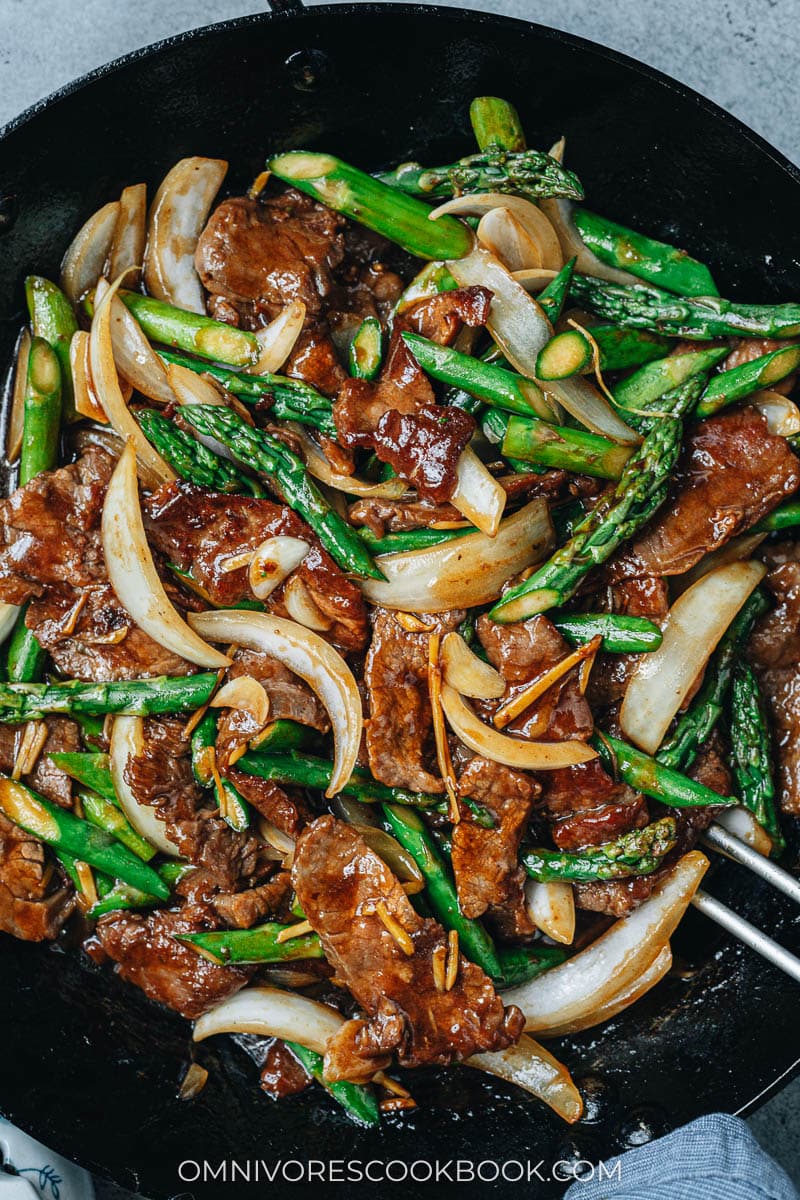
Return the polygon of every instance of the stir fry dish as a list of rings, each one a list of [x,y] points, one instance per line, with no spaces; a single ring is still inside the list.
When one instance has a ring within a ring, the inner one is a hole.
[[[5,643],[0,699],[0,930],[31,942],[79,936],[87,955],[194,1023],[194,1039],[245,1034],[265,1091],[280,1098],[317,1083],[358,1123],[414,1105],[412,1067],[464,1064],[522,1086],[573,1122],[583,1104],[567,1070],[541,1043],[615,1017],[671,970],[670,939],[709,864],[696,842],[714,821],[768,857],[784,853],[785,815],[800,815],[800,555],[792,532],[800,521],[800,412],[791,397],[800,363],[800,302],[764,306],[720,298],[708,268],[682,251],[589,211],[561,140],[548,153],[529,149],[512,105],[482,96],[470,108],[476,146],[442,167],[405,163],[374,176],[327,153],[298,149],[272,155],[246,195],[225,195],[226,162],[196,156],[176,163],[153,196],[134,183],[88,219],[66,252],[59,281],[26,279],[28,316],[9,383],[8,461],[18,464],[18,488],[1,503],[0,622]],[[195,1095],[206,1077],[198,1061],[188,1071],[182,1094]]]

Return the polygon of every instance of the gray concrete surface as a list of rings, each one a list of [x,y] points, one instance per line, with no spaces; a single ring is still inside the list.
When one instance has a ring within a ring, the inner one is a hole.
[[[799,0],[613,0],[461,0],[456,6],[496,11],[567,30],[629,54],[685,82],[736,115],[800,164],[800,71],[796,68],[800,43]],[[264,10],[266,4],[237,0],[85,0],[0,0],[0,124],[64,83],[114,57],[167,36],[201,25]],[[756,1135],[800,1185],[800,1084],[797,1080],[750,1119]]]

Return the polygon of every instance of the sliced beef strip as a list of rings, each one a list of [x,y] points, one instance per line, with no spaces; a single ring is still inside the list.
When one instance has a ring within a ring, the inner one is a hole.
[[[345,650],[360,650],[365,646],[367,635],[366,607],[358,585],[346,577],[322,547],[313,531],[289,508],[264,499],[214,493],[183,481],[163,486],[147,500],[145,507],[147,532],[153,546],[180,568],[189,571],[214,604],[233,606],[243,599],[253,600],[246,565],[232,571],[225,571],[226,560],[257,548],[269,536],[291,536],[305,540],[311,548],[294,574],[301,579],[324,616],[332,622],[327,637]],[[284,589],[282,585],[271,594],[267,606],[278,615],[287,616],[282,600]]]
[[[334,405],[334,418],[341,443],[348,448],[370,448],[402,477],[417,487],[421,496],[439,503],[451,498],[456,485],[455,467],[476,426],[473,419],[460,410],[437,406],[432,387],[402,340],[402,332],[414,330],[445,346],[451,344],[463,324],[475,327],[485,324],[492,294],[483,288],[475,287],[448,292],[413,305],[395,321],[384,367],[378,381],[351,380],[344,384]]]
[[[269,916],[274,916],[282,910],[291,894],[291,879],[288,871],[279,871],[265,883],[241,892],[215,896],[212,902],[214,910],[225,923],[235,928],[248,928],[262,921]]]
[[[519,849],[539,787],[530,776],[498,763],[475,756],[459,775],[458,786],[460,797],[470,797],[489,811],[495,819],[495,828],[489,829],[479,826],[466,811],[452,832],[452,861],[461,911],[468,918],[478,918],[489,910],[508,910],[509,916],[506,924],[513,924],[518,936],[534,933],[534,927],[527,917],[524,904],[525,873],[518,860]]]
[[[629,550],[615,561],[615,577],[680,575],[695,565],[705,554],[722,546],[732,537],[748,529],[783,500],[794,493],[800,484],[800,464],[784,438],[770,433],[763,415],[750,406],[703,421],[689,429],[668,500]]]
[[[428,687],[429,633],[406,631],[391,612],[376,607],[373,613],[373,636],[366,660],[364,678],[369,700],[369,717],[365,724],[366,746],[370,770],[376,779],[385,784],[438,794],[445,791],[444,781],[434,771],[436,761],[432,729],[432,718]],[[425,619],[432,629],[454,628],[463,617],[461,612]]]
[[[505,1009],[486,974],[460,955],[457,979],[450,991],[438,991],[434,982],[432,954],[447,945],[446,933],[435,920],[420,918],[394,875],[351,826],[326,815],[307,827],[298,841],[292,877],[297,897],[312,927],[318,932],[337,979],[344,984],[369,1016],[347,1022],[331,1040],[324,1060],[326,1079],[367,1078],[395,1052],[401,1065],[442,1064],[462,1060],[481,1050],[500,1050],[519,1038],[525,1019],[516,1007]],[[378,903],[405,931],[414,947],[411,956],[402,949],[376,912]]]
[[[770,715],[777,754],[780,803],[784,812],[800,816],[800,546],[794,543],[781,543],[769,550],[771,565],[765,582],[776,603],[775,607],[761,618],[754,630],[749,649],[750,656],[756,669]]]
[[[189,1019],[195,1019],[242,988],[254,974],[256,967],[220,966],[201,956],[193,949],[177,940],[178,935],[216,928],[217,923],[203,904],[188,903],[175,911],[158,909],[146,914],[135,912],[113,913],[101,918],[96,927],[95,937],[108,957],[118,964],[117,968],[121,977],[137,986],[151,999],[167,1006]]]
[[[114,466],[114,458],[98,445],[89,447],[74,464],[41,474],[0,504],[0,600],[21,604],[30,601],[25,620],[61,672],[78,679],[99,680],[185,674],[192,669],[184,660],[164,649],[132,623],[109,585],[102,552],[100,522],[106,487]]]
[[[70,718],[53,715],[44,718],[47,736],[32,772],[22,777],[22,782],[61,807],[69,810],[72,806],[73,787],[71,778],[53,763],[50,755],[54,753],[78,751],[81,747],[80,729]],[[10,775],[14,768],[25,726],[0,725],[0,773]]]
[[[278,1039],[273,1039],[267,1048],[261,1068],[259,1079],[260,1087],[271,1099],[280,1100],[304,1091],[313,1081],[286,1045]]]
[[[74,909],[75,895],[72,887],[64,884],[59,873],[47,859],[44,845],[18,828],[0,814],[0,931],[26,941],[50,940],[56,937]]]

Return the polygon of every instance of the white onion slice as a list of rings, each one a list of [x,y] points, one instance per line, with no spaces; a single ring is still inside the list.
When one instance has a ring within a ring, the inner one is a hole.
[[[509,210],[504,208],[494,208],[484,215],[481,219],[476,232],[478,242],[496,256],[508,270],[514,273],[524,270],[542,268],[542,254],[538,245]]]
[[[570,945],[574,941],[576,917],[573,887],[568,882],[557,881],[544,883],[529,878],[525,885],[525,902],[528,915],[537,928],[553,940],[562,944]]]
[[[767,533],[746,533],[738,537],[733,538],[716,550],[706,554],[685,574],[672,578],[673,594],[679,595],[708,573],[730,563],[750,558],[768,535]]]
[[[790,437],[800,432],[800,410],[792,400],[778,392],[770,389],[765,389],[753,396],[750,402],[761,414],[766,421],[769,432],[774,436]]]
[[[203,405],[226,406],[226,402],[218,387],[210,378],[201,375],[179,364],[169,363],[166,367],[165,377],[173,394],[172,399],[183,405]]]
[[[104,557],[110,581],[119,600],[136,624],[160,645],[196,665],[212,668],[228,666],[231,660],[206,643],[181,617],[170,601],[155,567],[146,538],[139,501],[135,451],[132,443],[128,441],[110,480],[103,508],[101,528]]]
[[[127,186],[120,195],[119,210],[109,257],[109,276],[113,279],[121,274],[125,274],[126,284],[130,287],[138,287],[144,256],[146,236],[146,185],[142,184]]]
[[[325,632],[331,629],[333,621],[323,613],[314,600],[303,580],[296,575],[288,580],[282,597],[283,603],[290,618],[306,628],[320,632]]]
[[[107,416],[94,389],[91,377],[90,360],[90,334],[78,329],[73,335],[69,346],[70,365],[73,383],[75,412],[79,415],[103,424],[109,423]]]
[[[248,988],[223,1001],[196,1021],[193,1034],[194,1041],[199,1042],[208,1037],[225,1033],[252,1034],[295,1042],[324,1056],[328,1041],[339,1030],[345,1018],[333,1008],[295,993],[268,986]]]
[[[500,763],[526,770],[550,770],[582,763],[597,757],[596,751],[584,743],[576,740],[557,742],[534,742],[502,734],[482,721],[451,686],[444,683],[441,690],[441,701],[443,710],[450,726],[463,743],[477,754]]]
[[[392,609],[415,613],[442,612],[452,608],[484,605],[497,598],[509,578],[543,559],[552,548],[554,536],[547,503],[541,498],[536,498],[518,512],[503,520],[494,538],[481,533],[468,534],[429,548],[378,556],[376,560],[387,579],[359,581],[363,593],[370,602]]]
[[[111,303],[121,280],[117,279],[109,288],[100,280],[95,296],[95,308],[90,335],[90,369],[94,388],[111,426],[124,440],[133,442],[139,464],[164,483],[175,479],[175,473],[150,444],[128,408],[121,390],[113,352],[111,329]]]
[[[585,1030],[612,1019],[636,1002],[657,984],[671,970],[673,959],[671,948],[667,943],[659,952],[653,961],[629,986],[581,1017],[565,1024],[548,1028],[547,1032],[539,1035],[553,1038],[571,1035]]]
[[[195,248],[213,202],[227,171],[227,161],[199,157],[181,159],[165,176],[155,196],[150,212],[144,270],[145,283],[150,294],[185,310],[205,314],[204,294],[194,263]]]
[[[736,562],[709,572],[684,592],[672,605],[662,625],[663,640],[659,648],[651,654],[641,656],[631,676],[620,711],[620,724],[624,735],[647,753],[655,754],[671,722],[728,626],[766,572],[765,564],[751,560],[746,562]]]
[[[453,632],[446,634],[442,642],[440,659],[443,673],[443,679],[462,695],[480,699],[497,699],[505,693],[506,684],[502,677],[491,665],[478,657],[459,634]]]
[[[4,643],[11,633],[16,623],[20,610],[19,606],[10,603],[2,602],[0,605],[0,644]]]
[[[355,476],[344,475],[334,470],[319,446],[302,426],[295,423],[286,423],[301,444],[306,467],[309,473],[334,490],[365,498],[400,499],[408,490],[408,485],[400,478],[393,478],[382,482],[372,483],[362,480]]]
[[[6,449],[6,458],[9,463],[15,462],[19,456],[23,440],[25,399],[28,364],[31,342],[30,331],[24,327],[18,342],[12,391]]]
[[[548,270],[541,268],[512,271],[512,277],[530,294],[534,295],[544,290],[556,276],[557,272],[553,270]]]
[[[507,498],[505,489],[491,474],[472,449],[468,445],[462,453],[457,464],[455,489],[449,501],[483,533],[491,537],[495,536],[501,521]]]
[[[117,222],[120,206],[118,201],[113,201],[95,212],[80,229],[67,250],[62,262],[60,283],[63,290],[73,304],[77,305],[94,286],[103,274],[112,244]]]
[[[527,1031],[543,1033],[583,1018],[631,986],[650,965],[669,940],[687,908],[709,864],[707,858],[696,850],[682,857],[673,870],[654,890],[651,896],[629,915],[616,921],[609,930],[584,950],[537,978],[503,992],[504,1004],[516,1004],[525,1014]]]
[[[289,303],[269,325],[257,331],[256,336],[259,347],[259,356],[255,364],[249,368],[249,373],[259,375],[277,373],[288,359],[303,328],[306,314],[306,306],[302,301],[296,300]]]
[[[111,339],[115,364],[120,375],[137,391],[151,400],[165,405],[174,402],[174,397],[168,383],[164,365],[145,336],[137,320],[123,302],[115,295],[111,302]]]
[[[212,640],[245,647],[270,655],[303,679],[319,698],[330,717],[334,743],[334,762],[331,780],[325,796],[332,797],[348,781],[354,769],[360,748],[363,724],[362,703],[356,682],[346,662],[331,646],[315,633],[291,621],[271,615],[242,610],[222,610],[189,615],[192,625],[202,635]]]
[[[541,209],[548,219],[559,240],[564,261],[576,257],[576,270],[580,273],[615,283],[630,285],[643,282],[629,273],[602,262],[586,245],[580,236],[572,218],[572,202],[565,198],[545,198],[540,201]]]
[[[765,857],[769,857],[773,849],[772,839],[765,829],[742,804],[719,812],[715,819],[717,823],[721,825],[730,833]]]
[[[429,215],[432,221],[445,214],[480,217],[482,225],[486,215],[497,210],[503,210],[511,215],[538,249],[540,261],[529,266],[560,270],[565,261],[557,234],[542,208],[538,207],[526,198],[509,194],[488,192],[463,195],[452,199],[432,210]],[[489,228],[501,232],[506,218],[501,218],[497,223],[490,222]],[[480,227],[477,236],[480,241]]]
[[[164,822],[159,819],[154,808],[141,802],[135,797],[125,776],[125,770],[130,760],[140,756],[144,751],[143,728],[143,719],[137,716],[126,715],[114,717],[112,724],[109,751],[109,765],[116,794],[123,812],[134,828],[147,842],[169,856],[175,856],[178,852],[177,846],[166,834]]]
[[[557,1060],[546,1048],[540,1045],[532,1038],[523,1034],[517,1043],[502,1051],[481,1053],[465,1060],[465,1065],[483,1070],[508,1082],[515,1084],[543,1101],[568,1123],[575,1123],[583,1114],[583,1100],[566,1067]]]
[[[284,535],[266,538],[254,552],[250,561],[248,579],[251,590],[258,600],[264,600],[297,568],[306,556],[310,548],[309,543],[303,539]]]
[[[252,676],[245,674],[230,679],[217,691],[209,702],[209,708],[232,708],[248,712],[261,727],[265,726],[269,717],[270,705],[269,696],[261,682]]]
[[[541,381],[540,385],[551,398],[555,398],[567,412],[592,432],[609,438],[622,445],[638,445],[642,438],[618,414],[588,379],[577,375],[558,381]]]

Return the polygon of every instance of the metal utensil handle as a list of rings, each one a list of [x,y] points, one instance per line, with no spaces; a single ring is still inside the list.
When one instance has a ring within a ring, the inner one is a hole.
[[[800,984],[800,959],[719,901],[701,890],[693,897],[692,904],[701,912],[739,940]]]
[[[788,897],[800,905],[800,881],[783,868],[760,854],[716,822],[708,828],[702,839],[705,844],[751,870]]]

